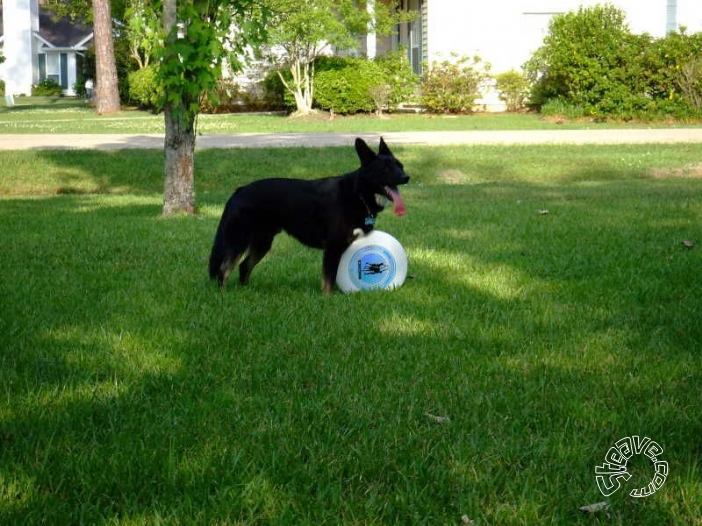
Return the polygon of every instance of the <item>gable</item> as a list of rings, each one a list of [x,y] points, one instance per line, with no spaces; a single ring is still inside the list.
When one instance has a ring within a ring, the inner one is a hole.
[[[42,39],[54,47],[62,48],[85,47],[84,41],[88,38],[92,36],[92,26],[77,20],[73,21],[68,17],[63,17],[56,20],[54,12],[41,8],[39,16],[39,29],[38,34]]]
[[[93,35],[93,26],[77,20],[73,21],[68,17],[56,18],[55,13],[52,11],[44,8],[40,8],[39,19],[39,30],[37,33],[41,40],[50,47],[85,49],[92,39]],[[0,44],[4,39],[4,20],[3,9],[0,8]]]

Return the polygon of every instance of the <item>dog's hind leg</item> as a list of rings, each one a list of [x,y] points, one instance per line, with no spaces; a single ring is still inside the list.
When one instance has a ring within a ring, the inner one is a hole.
[[[233,256],[229,256],[225,257],[220,266],[219,271],[217,276],[219,285],[222,290],[226,289],[226,284],[229,276],[241,257],[243,253],[239,253]]]
[[[347,247],[340,247],[336,246],[334,247],[327,247],[324,252],[323,259],[323,268],[322,287],[324,293],[331,293],[333,290],[334,284],[336,280],[337,270],[343,253]]]
[[[274,238],[277,232],[274,233],[258,234],[252,241],[249,247],[248,255],[244,260],[239,267],[239,278],[241,284],[248,284],[252,270],[270,250]]]

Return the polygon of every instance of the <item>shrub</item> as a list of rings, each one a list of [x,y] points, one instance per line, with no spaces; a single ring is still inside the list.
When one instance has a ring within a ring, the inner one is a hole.
[[[415,93],[419,79],[413,72],[405,54],[400,50],[370,61],[363,58],[328,56],[317,57],[314,64],[315,105],[320,108],[331,110],[338,113],[354,113],[362,111],[377,111],[386,107],[391,112],[402,102],[406,101]],[[262,82],[263,97],[269,106],[278,108],[283,107],[292,111],[296,106],[293,96],[284,87],[276,69],[268,73]],[[292,78],[289,70],[283,69],[281,73],[288,83]]]
[[[156,65],[151,65],[144,68],[128,73],[129,95],[130,101],[142,108],[157,111],[161,97],[163,92],[157,81],[156,74]]]
[[[415,94],[419,85],[419,78],[413,71],[405,50],[398,50],[376,58],[375,61],[381,69],[385,80],[371,90],[377,94],[380,93],[386,95],[385,105],[389,111],[395,110],[401,103],[406,102],[412,98]]]
[[[586,118],[588,117],[588,112],[581,106],[575,105],[562,98],[555,98],[549,100],[542,105],[539,112],[544,116],[549,117],[556,117],[576,120]]]
[[[290,91],[286,89],[280,77],[281,74],[288,84],[292,83],[292,75],[288,68],[284,68],[280,70],[270,70],[262,81],[263,97],[269,105],[275,108],[284,108],[290,111],[295,110],[296,106],[294,97]],[[329,70],[337,70],[342,69],[348,65],[350,59],[345,57],[326,56],[316,57],[314,64],[314,69],[316,73]],[[314,80],[316,88],[316,76]]]
[[[314,98],[317,106],[335,113],[350,114],[361,112],[370,112],[376,110],[376,105],[370,91],[385,83],[383,72],[379,65],[366,59],[357,59],[347,58],[340,62],[333,62],[333,68],[317,72],[315,76],[315,91]]]
[[[261,84],[263,92],[263,97],[271,108],[277,109],[281,108],[292,112],[296,108],[294,98],[284,86],[279,75],[278,70],[271,70],[265,76]],[[289,71],[283,69],[281,72],[287,81],[291,81],[292,77]]]
[[[5,94],[5,81],[1,79],[0,80],[0,96],[4,96]]]
[[[135,71],[134,66],[135,62],[132,56],[129,44],[128,39],[124,38],[115,38],[114,43],[115,64],[118,78],[118,89],[120,101],[127,102],[130,98],[129,74]],[[92,67],[95,72],[95,66],[94,49],[93,47]],[[96,73],[89,73],[86,78],[96,78]]]
[[[231,79],[219,79],[214,89],[208,92],[201,98],[200,107],[200,112],[213,114],[222,113],[232,113],[248,111],[259,111],[271,109],[271,106],[264,96],[260,88],[260,84],[254,84],[245,89]]]
[[[532,100],[539,105],[552,98],[564,98],[573,104],[582,106],[589,110],[597,106],[613,90],[627,78],[623,71],[625,50],[631,42],[632,36],[624,22],[624,12],[610,5],[598,6],[590,8],[581,8],[577,11],[555,16],[549,24],[549,33],[544,40],[544,44],[525,66],[534,84]]]
[[[521,73],[514,70],[502,73],[495,76],[496,86],[500,93],[499,98],[506,103],[507,110],[512,112],[520,110],[524,105],[529,89],[529,84],[525,76]]]
[[[61,87],[54,79],[46,78],[38,84],[32,87],[32,96],[60,96],[64,93]]]
[[[647,94],[658,101],[663,105],[673,107],[675,111],[698,116],[701,108],[696,105],[696,97],[702,96],[702,87],[699,82],[700,78],[695,71],[699,71],[700,53],[702,49],[702,33],[689,35],[682,29],[678,32],[670,32],[665,37],[652,42],[643,57],[642,75],[646,84]]]
[[[691,58],[684,63],[677,69],[675,77],[675,83],[679,88],[683,99],[692,109],[696,113],[702,113],[702,58],[697,56]]]
[[[219,79],[214,88],[203,95],[200,102],[200,113],[230,113],[235,111],[241,107],[242,91],[237,83],[227,79]]]
[[[670,33],[664,38],[654,39],[648,35],[633,35],[624,21],[624,12],[610,5],[587,8],[554,17],[549,24],[549,32],[541,46],[524,66],[531,86],[531,102],[539,108],[563,105],[596,119],[645,119],[667,117],[685,118],[695,116],[695,103],[690,91],[690,83],[681,79],[680,72],[702,48],[702,35],[685,35],[684,31]]]
[[[428,111],[434,113],[469,113],[473,111],[475,101],[479,96],[479,88],[481,84],[487,77],[488,66],[481,66],[481,60],[478,56],[471,59],[465,57],[461,57],[455,60],[434,63],[423,76],[422,81],[420,103]]]
[[[375,106],[376,115],[381,116],[384,108],[389,107],[389,103],[391,91],[391,88],[389,84],[379,84],[369,88],[369,93]]]

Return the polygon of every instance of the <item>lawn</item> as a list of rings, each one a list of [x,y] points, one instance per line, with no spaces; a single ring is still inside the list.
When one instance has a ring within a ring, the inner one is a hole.
[[[324,296],[320,290],[321,254],[280,235],[246,288],[233,285],[223,294],[205,276],[209,249],[224,202],[236,186],[266,175],[313,177],[356,168],[352,148],[199,151],[196,162],[199,214],[195,217],[161,218],[162,153],[157,151],[5,152],[0,163],[0,335],[0,524],[468,524],[681,524],[702,524],[702,364],[699,353],[702,340],[702,145],[396,148],[412,180],[404,192],[409,213],[401,219],[382,213],[377,227],[395,235],[408,251],[411,278],[397,291]],[[670,474],[659,491],[643,499],[627,495],[653,478],[652,463],[640,454],[629,462],[632,478],[611,498],[600,495],[594,473],[615,441],[634,435],[650,437],[663,447]],[[577,508],[606,500],[610,509],[586,516]]]
[[[658,122],[654,123],[597,123],[590,121],[570,121],[543,117],[537,113],[514,114],[435,115],[397,114],[387,115],[382,118],[369,115],[338,116],[331,121],[326,113],[303,118],[292,118],[282,114],[231,114],[217,115],[201,114],[198,118],[198,132],[203,134],[312,132],[365,132],[499,130],[569,129],[696,127],[701,123]],[[16,106],[7,107],[0,101],[0,134],[51,133],[57,134],[76,133],[131,133],[135,134],[164,133],[164,116],[141,111],[127,109],[115,114],[100,116],[83,101],[74,99],[52,99],[31,97],[16,99]]]

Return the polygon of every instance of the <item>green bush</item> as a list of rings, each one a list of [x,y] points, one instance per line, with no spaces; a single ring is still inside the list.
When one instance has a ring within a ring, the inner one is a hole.
[[[331,110],[337,113],[353,113],[365,111],[377,111],[383,108],[393,111],[402,102],[406,101],[415,93],[418,82],[417,76],[413,73],[405,54],[401,50],[372,60],[361,58],[330,56],[319,57],[315,60],[314,71],[315,105],[319,108]],[[292,96],[284,87],[278,72],[274,70],[269,72],[261,83],[267,103],[273,107],[284,107],[291,110],[295,108],[295,102]],[[282,70],[282,74],[288,83],[292,81],[289,70]]]
[[[4,96],[5,94],[5,81],[1,79],[0,80],[0,96]]]
[[[289,111],[294,111],[296,107],[294,96],[285,87],[281,78],[281,74],[286,83],[292,84],[292,75],[289,69],[284,68],[279,70],[270,70],[262,81],[263,97],[271,107],[276,109],[281,108],[285,109]],[[329,70],[340,70],[348,64],[348,59],[344,57],[326,56],[316,58],[314,64],[314,69],[316,73]],[[316,82],[316,76],[314,80]]]
[[[382,68],[376,63],[366,59],[347,58],[330,63],[331,69],[317,71],[315,78],[315,91],[314,98],[317,106],[335,113],[350,114],[361,112],[370,112],[376,110],[376,105],[371,90],[385,84],[385,79]]]
[[[50,78],[46,78],[37,85],[32,86],[32,96],[59,96],[63,95],[63,91],[61,87],[57,82]]]
[[[495,76],[496,86],[500,93],[499,98],[506,103],[507,110],[513,112],[522,109],[529,91],[529,84],[525,76],[521,73],[514,70],[502,73]]]
[[[206,93],[201,97],[200,108],[200,112],[212,114],[221,113],[231,113],[236,111],[241,107],[242,91],[237,83],[227,79],[219,79],[213,89]]]
[[[153,111],[157,111],[163,93],[162,89],[158,84],[156,76],[156,65],[151,65],[144,68],[128,73],[129,95],[130,101],[142,108]]]
[[[702,57],[696,56],[689,59],[685,62],[677,69],[675,77],[675,82],[680,91],[682,99],[689,105],[694,112],[702,115]]]
[[[624,21],[624,12],[610,5],[598,6],[590,8],[581,8],[577,11],[554,16],[549,25],[549,34],[545,37],[543,46],[534,54],[526,66],[527,73],[534,82],[531,99],[538,106],[551,99],[561,98],[577,106],[582,106],[588,110],[594,109],[626,80],[625,67],[625,55],[635,43]]]
[[[682,29],[678,32],[670,32],[663,38],[653,41],[642,58],[642,76],[647,87],[647,93],[653,98],[665,105],[674,107],[676,111],[699,116],[701,109],[697,102],[702,96],[702,79],[700,75],[700,53],[702,49],[702,33],[689,35]]]
[[[406,50],[398,50],[376,58],[375,61],[383,72],[384,81],[370,90],[377,93],[386,90],[386,106],[389,111],[394,111],[401,103],[410,101],[415,94],[419,86],[419,78],[413,71],[407,55]]]
[[[114,43],[114,48],[115,62],[118,79],[118,89],[120,100],[126,103],[130,98],[129,74],[135,71],[135,62],[132,56],[129,44],[128,39],[124,38],[115,38]],[[95,69],[94,47],[91,67]],[[95,73],[92,73],[85,78],[96,78]]]
[[[267,73],[262,82],[263,97],[272,109],[284,109],[288,111],[292,111],[296,108],[294,98],[283,85],[278,70],[272,70]],[[292,76],[288,70],[280,70],[286,81],[292,81]]]
[[[530,100],[538,108],[569,106],[572,112],[596,119],[648,119],[672,117],[686,118],[698,115],[694,107],[694,82],[681,82],[680,70],[687,64],[686,72],[690,71],[690,57],[698,56],[702,45],[702,35],[689,35],[674,32],[661,39],[655,39],[648,35],[633,35],[625,23],[623,11],[609,5],[586,8],[554,17],[549,24],[549,32],[542,45],[524,66],[532,87]]]
[[[420,103],[430,113],[472,113],[475,101],[479,96],[479,89],[481,84],[487,77],[488,66],[482,65],[479,57],[462,57],[433,64],[423,76],[422,81]]]

